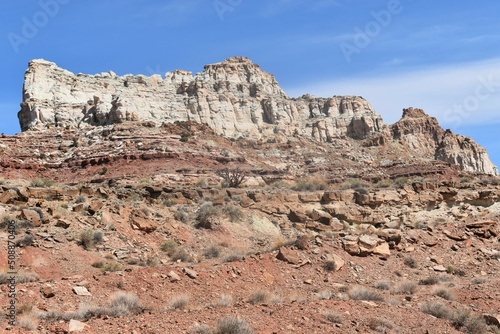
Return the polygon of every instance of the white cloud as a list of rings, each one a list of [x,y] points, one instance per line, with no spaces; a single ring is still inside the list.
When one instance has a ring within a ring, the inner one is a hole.
[[[458,64],[422,69],[414,69],[399,73],[381,74],[368,74],[362,77],[347,78],[308,84],[298,87],[291,87],[285,91],[292,96],[299,96],[305,93],[310,93],[317,96],[348,95],[360,95],[367,99],[384,119],[385,123],[393,123],[401,117],[402,109],[410,106],[422,108],[429,114],[437,118],[443,127],[449,127],[456,131],[461,126],[467,124],[483,124],[500,123],[500,58],[470,63]]]

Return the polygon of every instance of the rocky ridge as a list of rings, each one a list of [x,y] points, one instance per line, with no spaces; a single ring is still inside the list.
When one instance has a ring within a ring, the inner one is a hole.
[[[308,95],[291,99],[279,86],[275,78],[245,57],[232,57],[220,63],[206,65],[203,71],[193,76],[191,72],[177,70],[166,74],[164,78],[160,76],[128,75],[118,76],[111,71],[93,75],[75,74],[60,68],[56,64],[43,60],[31,60],[25,78],[21,110],[18,114],[22,131],[39,130],[51,127],[73,129],[114,124],[125,122],[152,122],[155,126],[178,121],[191,121],[206,124],[218,134],[231,138],[285,141],[293,135],[300,135],[318,142],[338,143],[348,138],[363,141],[364,146],[382,146],[388,149],[395,145],[402,150],[409,150],[416,159],[438,160],[456,164],[465,171],[497,175],[497,168],[491,162],[485,149],[471,139],[454,134],[441,128],[435,118],[429,116],[419,109],[409,108],[404,110],[402,120],[392,125],[386,125],[366,100],[357,96],[336,96],[328,98],[318,98]]]

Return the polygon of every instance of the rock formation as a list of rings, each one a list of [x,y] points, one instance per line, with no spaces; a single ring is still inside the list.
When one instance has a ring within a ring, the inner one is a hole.
[[[191,72],[177,70],[162,77],[156,74],[150,77],[127,75],[120,77],[111,72],[94,75],[74,74],[44,60],[32,60],[25,75],[22,106],[19,116],[22,131],[49,126],[73,127],[87,125],[102,125],[135,119],[160,123],[190,120],[207,124],[218,133],[228,137],[241,137],[260,138],[279,134],[288,135],[299,132],[326,142],[333,137],[346,136],[361,139],[381,129],[383,125],[381,117],[377,115],[367,101],[360,97],[346,97],[316,98],[306,95],[298,99],[290,99],[279,86],[274,76],[261,70],[258,65],[243,57],[232,57],[223,62],[204,66],[204,71],[193,76]]]
[[[328,98],[318,98],[308,95],[291,99],[280,87],[274,76],[264,71],[246,57],[232,57],[222,62],[205,66],[204,70],[194,76],[191,72],[176,70],[162,77],[158,75],[147,77],[143,75],[130,75],[118,76],[111,71],[94,75],[75,74],[60,68],[54,63],[39,59],[31,61],[25,75],[21,108],[18,115],[22,131],[42,129],[47,127],[80,128],[113,124],[129,121],[147,121],[157,125],[179,121],[193,121],[206,124],[217,133],[227,137],[256,139],[285,138],[294,135],[302,135],[318,141],[329,142],[339,139],[371,140],[366,146],[381,145],[397,142],[424,159],[437,159],[459,165],[463,170],[497,175],[497,169],[490,161],[485,150],[470,139],[454,135],[442,129],[435,118],[429,116],[419,109],[405,109],[402,119],[393,125],[384,125],[383,121],[366,100],[358,96],[335,96]]]

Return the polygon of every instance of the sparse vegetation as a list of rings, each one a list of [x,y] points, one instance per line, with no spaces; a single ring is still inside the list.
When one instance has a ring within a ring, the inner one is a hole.
[[[410,295],[414,294],[417,289],[417,285],[415,282],[409,281],[403,281],[396,285],[394,292],[398,294],[406,294]]]
[[[203,255],[208,259],[217,258],[220,256],[221,251],[221,247],[218,245],[210,245],[210,246],[206,248]]]
[[[212,332],[209,326],[208,325],[200,324],[196,323],[188,329],[188,334],[212,334]]]
[[[136,295],[129,293],[122,292],[118,292],[111,297],[108,308],[105,313],[110,316],[115,316],[113,317],[142,313],[143,309]]]
[[[472,279],[471,283],[475,285],[483,284],[487,282],[487,280],[485,278],[481,277],[477,277],[473,279]]]
[[[451,319],[454,327],[462,330],[469,334],[481,334],[488,333],[488,326],[483,318],[472,315],[471,312],[460,307],[453,315]]]
[[[216,328],[213,334],[252,334],[254,333],[250,326],[248,325],[246,321],[241,318],[234,316],[226,317],[221,319],[218,323]]]
[[[394,183],[397,187],[402,188],[407,184],[408,184],[409,180],[407,177],[399,177],[394,180]]]
[[[244,256],[243,255],[240,251],[235,250],[233,251],[225,257],[224,256],[223,262],[227,263],[232,262],[240,261],[242,260]]]
[[[100,268],[102,272],[114,272],[121,271],[121,267],[119,263],[117,262],[111,262],[104,265]]]
[[[383,280],[376,282],[374,287],[379,290],[389,290],[391,286],[390,282],[386,280]]]
[[[335,271],[337,267],[336,262],[332,260],[327,260],[329,261],[325,261],[324,265],[323,263],[323,268],[327,271],[331,272]]]
[[[317,178],[308,178],[310,179],[300,180],[293,186],[292,187],[293,190],[298,191],[314,191],[323,190],[327,189],[328,185],[328,184],[325,179]]]
[[[367,288],[360,286],[354,286],[349,289],[348,294],[351,299],[355,300],[376,301],[384,301],[384,297],[383,296],[380,292]]]
[[[38,275],[34,273],[24,272],[18,272],[14,275],[16,283],[20,283],[35,282],[39,280],[39,276]],[[8,283],[10,278],[11,278],[12,274],[9,274],[5,271],[1,271],[0,274],[0,284],[4,284]]]
[[[216,174],[221,177],[224,181],[223,183],[223,187],[237,188],[238,187],[244,182],[246,176],[246,172],[241,170],[238,166],[238,168],[234,169],[225,168],[216,170]]]
[[[253,292],[252,292],[249,297],[248,296],[247,302],[251,304],[262,304],[267,302],[270,298],[270,293],[267,291],[261,290],[257,290]]]
[[[165,242],[161,244],[160,249],[165,252],[170,256],[171,255],[176,251],[177,247],[177,243],[173,240],[169,239],[171,240],[166,240]]]
[[[18,326],[23,329],[31,331],[36,330],[38,326],[38,320],[32,315],[30,314],[26,314],[28,315],[23,315],[18,318],[17,321],[17,326]]]
[[[379,181],[375,184],[376,189],[377,188],[389,188],[393,185],[391,181],[387,179],[384,179]]]
[[[343,323],[342,322],[342,315],[328,311],[324,315],[326,320],[332,323],[339,324]]]
[[[81,195],[77,197],[76,198],[74,202],[77,204],[86,202],[87,198],[84,196]]]
[[[434,285],[438,283],[439,281],[439,279],[437,277],[433,276],[429,277],[428,277],[421,280],[419,282],[420,285]]]
[[[21,247],[22,248],[27,247],[32,245],[34,241],[34,239],[33,235],[29,234],[27,234],[25,235],[19,239],[17,239],[15,243],[17,247]]]
[[[421,310],[422,312],[433,316],[439,318],[445,319],[449,319],[452,315],[452,313],[450,309],[445,305],[439,302],[431,301],[433,302],[428,302],[422,306]]]
[[[189,220],[190,216],[188,211],[183,207],[179,207],[175,213],[174,216],[175,219],[182,222],[183,223],[187,223]]]
[[[223,210],[224,212],[229,218],[231,222],[237,222],[241,221],[244,217],[244,215],[242,211],[239,207],[232,205],[226,205]]]
[[[181,295],[177,296],[174,296],[171,300],[169,305],[171,309],[177,310],[181,310],[186,308],[188,305],[190,300],[190,296],[186,295]]]
[[[404,260],[404,264],[409,267],[412,268],[417,268],[418,266],[417,261],[412,257],[406,257]]]
[[[368,327],[373,330],[378,332],[385,333],[387,329],[392,329],[395,325],[390,321],[386,319],[380,318],[370,318],[368,321]]]
[[[31,187],[48,188],[52,187],[55,183],[55,181],[45,178],[39,178],[31,181],[30,185]]]
[[[103,232],[98,230],[96,232],[92,229],[88,229],[81,232],[79,241],[80,245],[82,245],[84,249],[88,250],[93,248],[96,244],[98,244],[102,243],[103,239]]]
[[[433,291],[433,295],[440,297],[446,300],[452,300],[454,299],[454,295],[452,291],[451,292],[448,288],[442,287],[438,287]]]
[[[215,217],[220,215],[220,209],[214,206],[210,202],[206,202],[199,207],[197,211],[196,220],[196,226],[199,228],[205,228],[210,229],[214,227],[212,219]]]
[[[231,295],[227,294],[222,294],[219,299],[215,302],[215,306],[220,307],[230,307],[233,303],[233,298]]]
[[[344,190],[351,189],[358,190],[368,188],[369,186],[367,183],[362,180],[358,179],[350,179],[346,181],[345,181],[340,185],[340,189]]]

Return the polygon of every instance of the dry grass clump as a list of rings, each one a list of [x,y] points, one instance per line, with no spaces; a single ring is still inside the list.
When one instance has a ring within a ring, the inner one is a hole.
[[[102,243],[103,239],[103,232],[101,231],[95,231],[91,229],[83,230],[80,234],[80,238],[79,242],[81,246],[82,245],[84,249],[88,250],[92,248],[97,244],[98,244]]]
[[[223,210],[224,213],[228,216],[230,221],[233,222],[237,222],[242,221],[244,217],[244,213],[243,212],[239,207],[232,205],[226,205]]]
[[[436,296],[440,297],[446,300],[452,300],[456,297],[454,297],[454,293],[452,291],[445,287],[437,287],[433,292],[432,294]]]
[[[376,282],[374,286],[376,289],[381,290],[389,290],[391,287],[391,283],[389,281],[385,280],[381,280],[377,282]]]
[[[222,294],[219,298],[214,304],[214,306],[219,307],[228,307],[232,306],[233,302],[233,298],[232,295],[226,294]]]
[[[332,291],[328,290],[321,290],[316,294],[320,300],[327,300],[331,299],[334,295]]]
[[[231,316],[229,317],[225,317],[220,320],[219,321],[213,333],[214,334],[253,334],[254,332],[245,320],[239,317],[235,316]]]
[[[212,334],[212,331],[208,325],[201,324],[195,323],[195,324],[191,326],[188,330],[188,334]]]
[[[449,282],[452,280],[446,275],[443,275],[439,276],[430,276],[419,281],[419,285],[434,285],[439,283],[440,282]]]
[[[38,275],[34,273],[22,272],[18,272],[14,275],[15,277],[15,281],[16,283],[20,283],[35,282],[39,280],[39,276]],[[1,271],[0,274],[0,284],[4,284],[8,283],[11,276],[14,276],[11,274],[9,274],[5,271]]]
[[[219,208],[215,206],[213,206],[211,202],[207,202],[205,203],[204,203],[198,208],[196,218],[196,227],[201,228],[205,228],[210,229],[213,227],[212,218],[218,216],[220,216],[221,213]]]
[[[218,258],[220,255],[221,251],[221,247],[218,245],[211,245],[205,249],[203,254],[206,259]]]
[[[422,312],[433,316],[437,318],[447,319],[451,319],[452,314],[451,310],[445,305],[439,302],[429,302],[425,304],[424,304],[421,309]]]
[[[451,320],[452,320],[453,325],[456,329],[460,329],[469,334],[481,334],[488,333],[488,327],[485,320],[483,318],[475,316],[469,311],[462,308],[459,308],[453,315]]]
[[[95,317],[105,316],[114,317],[128,316],[129,315],[142,313],[144,309],[141,305],[137,296],[131,293],[119,292],[111,296],[110,300],[107,307],[100,307],[95,305],[83,304],[75,311],[69,312],[62,312],[54,311],[40,312],[37,316],[41,319],[54,321],[63,320],[67,321],[73,319],[85,321]]]
[[[175,296],[171,299],[170,304],[170,308],[176,310],[181,310],[186,308],[189,304],[190,298],[191,300],[190,296],[186,295],[178,295],[180,296]]]
[[[368,327],[373,330],[378,332],[385,333],[387,329],[391,329],[395,326],[394,325],[391,321],[381,318],[370,318],[368,321]]]
[[[471,283],[475,285],[478,285],[486,283],[488,281],[485,278],[481,277],[477,277],[473,279],[472,279]]]
[[[31,314],[26,314],[28,315],[23,315],[19,317],[16,321],[18,326],[23,329],[31,331],[36,330],[38,326],[38,321],[35,316]]]
[[[248,303],[253,304],[261,304],[265,303],[269,300],[271,295],[268,291],[260,290],[256,290],[251,293],[247,300]]]
[[[244,256],[244,255],[241,251],[235,250],[231,252],[231,253],[224,257],[223,262],[227,263],[232,262],[240,261],[243,260]]]
[[[384,301],[384,297],[383,296],[380,292],[360,286],[354,286],[349,289],[348,294],[351,299],[355,300],[376,301]]]
[[[189,222],[190,216],[189,212],[183,207],[179,207],[175,213],[174,212],[174,217],[175,219],[184,223],[185,223]]]
[[[417,289],[417,285],[415,282],[409,281],[404,281],[397,284],[394,289],[394,293],[399,294],[407,294],[411,295],[414,294]]]
[[[122,292],[118,292],[111,296],[108,308],[106,312],[108,316],[122,316],[141,313],[143,309],[139,301],[137,296],[131,293]]]
[[[326,180],[319,178],[311,178],[304,180],[300,180],[293,186],[292,187],[293,190],[298,191],[313,191],[324,190],[328,188],[328,184]]]
[[[332,323],[339,324],[341,324],[343,320],[342,317],[342,315],[328,311],[324,315],[326,320]]]
[[[418,263],[417,262],[413,257],[406,257],[404,260],[404,264],[409,267],[412,268],[416,268],[418,267]]]
[[[47,188],[52,187],[55,183],[55,181],[45,178],[39,178],[31,181],[30,186],[32,187]]]

